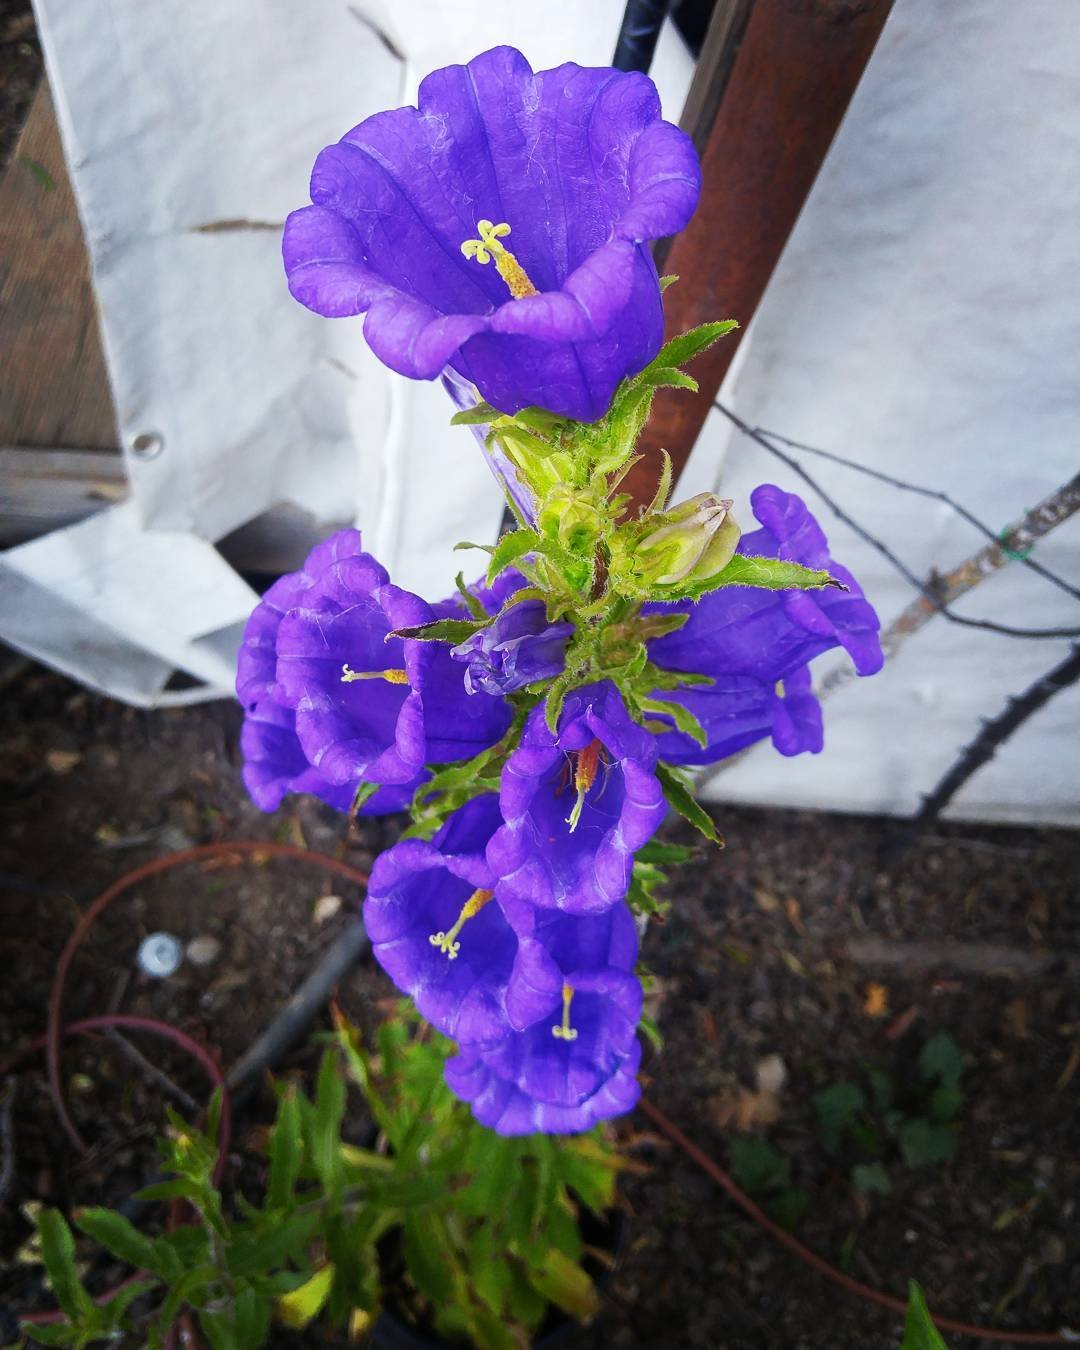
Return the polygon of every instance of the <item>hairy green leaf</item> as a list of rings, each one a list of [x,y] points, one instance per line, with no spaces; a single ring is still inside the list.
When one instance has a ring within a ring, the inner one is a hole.
[[[664,344],[657,356],[646,368],[646,372],[657,368],[680,367],[705,351],[723,336],[739,326],[736,320],[729,320],[709,323],[696,327]]]
[[[664,700],[653,698],[638,698],[638,705],[642,711],[670,717],[678,731],[688,736],[704,749],[708,743],[708,735],[698,719],[685,705],[673,700]]]
[[[122,1214],[105,1208],[87,1207],[75,1212],[73,1217],[78,1228],[115,1256],[136,1268],[148,1270],[167,1281],[178,1277],[182,1267],[176,1252],[168,1245],[156,1242],[138,1231]]]
[[[491,619],[471,620],[444,618],[421,625],[394,630],[387,636],[424,641],[444,641],[455,645],[464,641],[490,624]]]
[[[711,577],[682,588],[670,587],[671,593],[693,598],[725,586],[736,585],[773,590],[835,588],[846,591],[846,586],[825,571],[806,568],[799,564],[776,559],[736,554],[722,570]]]
[[[488,617],[483,605],[477,596],[471,592],[465,582],[463,572],[458,572],[455,578],[455,586],[469,614],[474,620],[483,621]]]
[[[711,818],[697,801],[685,779],[676,769],[660,761],[657,767],[656,772],[666,799],[673,808],[712,842],[720,847],[724,847],[724,841]]]
[[[300,1107],[295,1086],[290,1086],[280,1103],[277,1119],[271,1133],[269,1143],[269,1174],[267,1186],[267,1207],[272,1210],[283,1210],[292,1204],[295,1187],[300,1173],[302,1157],[302,1124]]]
[[[686,846],[651,840],[635,853],[635,862],[661,865],[686,863],[695,857],[695,850]]]
[[[315,1106],[312,1124],[312,1160],[320,1178],[330,1197],[337,1198],[343,1185],[344,1166],[340,1148],[340,1130],[344,1113],[346,1089],[337,1054],[333,1047],[327,1047],[321,1061],[316,1085]]]
[[[72,1233],[62,1214],[56,1209],[44,1209],[37,1218],[37,1224],[42,1256],[54,1293],[63,1312],[75,1322],[93,1312],[93,1303],[81,1282],[76,1265],[75,1245]]]
[[[484,425],[502,417],[501,413],[491,405],[485,402],[480,402],[475,407],[457,412],[450,418],[450,425]]]
[[[486,578],[489,587],[499,575],[515,561],[524,555],[537,549],[539,540],[535,532],[528,529],[518,529],[505,534],[500,538],[492,555]]]
[[[532,1285],[547,1299],[583,1323],[594,1318],[599,1310],[599,1297],[593,1282],[581,1266],[557,1249],[551,1248],[546,1252],[541,1263],[532,1267],[530,1274]]]

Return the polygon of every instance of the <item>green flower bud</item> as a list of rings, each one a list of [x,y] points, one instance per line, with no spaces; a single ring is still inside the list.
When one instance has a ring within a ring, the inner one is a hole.
[[[644,523],[649,529],[637,542],[633,554],[634,570],[642,583],[662,587],[703,580],[721,571],[734,555],[741,531],[731,515],[732,500],[718,498],[710,493],[702,493],[668,510],[648,517]]]
[[[542,532],[552,539],[556,539],[572,553],[591,552],[602,527],[601,514],[592,500],[565,484],[559,484],[549,492],[540,509],[538,523]]]

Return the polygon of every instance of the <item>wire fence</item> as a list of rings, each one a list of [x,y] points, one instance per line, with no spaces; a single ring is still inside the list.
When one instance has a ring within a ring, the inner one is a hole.
[[[1080,588],[1029,555],[1037,542],[1080,510],[1080,472],[1003,530],[996,530],[947,492],[903,479],[839,454],[746,422],[719,398],[713,405],[739,432],[781,462],[819,497],[832,512],[872,548],[917,592],[916,599],[882,629],[882,646],[888,660],[904,641],[936,615],[951,623],[1014,639],[1034,641],[1080,638],[1080,626],[1027,627],[955,613],[954,602],[1011,562],[1023,566],[1047,584],[1080,602]],[[792,451],[841,466],[901,492],[914,494],[943,504],[985,538],[985,546],[947,572],[920,578],[889,544],[852,515]],[[925,795],[916,819],[920,825],[933,822],[958,791],[1033,714],[1080,677],[1079,647],[1006,705],[1005,710],[988,722],[973,742],[964,748],[933,790]],[[814,691],[823,699],[854,678],[847,665],[829,673]],[[698,791],[752,751],[753,747],[703,772],[697,779]]]

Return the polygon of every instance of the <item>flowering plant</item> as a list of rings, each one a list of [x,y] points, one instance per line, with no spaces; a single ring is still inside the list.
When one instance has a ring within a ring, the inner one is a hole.
[[[365,313],[364,335],[377,356],[401,375],[442,381],[504,490],[516,526],[488,548],[484,575],[434,605],[396,586],[353,529],[337,533],[264,596],[246,629],[236,688],[245,708],[245,779],[258,805],[272,811],[287,792],[312,792],[338,810],[372,814],[409,808],[411,824],[374,867],[363,914],[378,962],[426,1019],[458,1047],[445,1066],[446,1083],[482,1123],[502,1135],[578,1132],[631,1109],[637,1099],[642,1005],[636,917],[651,912],[661,850],[650,843],[671,807],[716,842],[714,822],[694,800],[685,766],[713,763],[767,736],[784,756],[823,748],[822,719],[808,667],[813,657],[842,645],[862,675],[881,667],[877,617],[800,498],[766,484],[749,501],[759,528],[742,534],[734,502],[708,494],[670,505],[672,468],[666,455],[647,506],[620,490],[657,388],[697,389],[682,367],[736,325],[711,323],[663,344],[662,289],[647,243],[684,227],[696,206],[700,171],[689,139],[661,117],[656,91],[645,76],[568,65],[535,74],[518,52],[502,47],[426,78],[415,106],[374,115],[317,157],[308,205],[289,216],[283,254],[292,294],[330,318]]]

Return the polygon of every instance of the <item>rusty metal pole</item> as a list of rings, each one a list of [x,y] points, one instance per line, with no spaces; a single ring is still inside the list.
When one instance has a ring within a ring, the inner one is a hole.
[[[700,204],[688,228],[674,240],[663,259],[662,271],[681,276],[665,297],[667,337],[712,319],[736,318],[742,326],[695,362],[691,371],[702,387],[699,395],[662,390],[639,447],[646,456],[629,475],[626,485],[638,501],[648,501],[655,487],[661,446],[671,453],[677,473],[682,468],[809,193],[892,6],[892,0],[719,0],[681,122],[702,155],[703,185]]]

